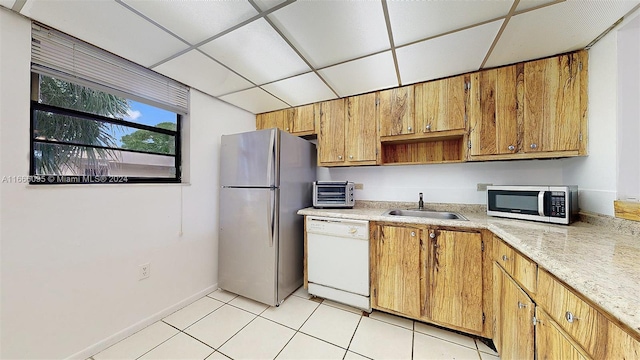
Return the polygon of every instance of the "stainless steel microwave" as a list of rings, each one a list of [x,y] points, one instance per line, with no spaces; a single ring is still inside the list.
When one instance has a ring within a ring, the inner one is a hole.
[[[352,208],[354,205],[354,183],[345,181],[341,182],[323,181],[317,181],[313,183],[313,206],[316,208]]]
[[[536,221],[561,224],[570,224],[578,215],[578,186],[487,186],[487,214],[493,216]]]

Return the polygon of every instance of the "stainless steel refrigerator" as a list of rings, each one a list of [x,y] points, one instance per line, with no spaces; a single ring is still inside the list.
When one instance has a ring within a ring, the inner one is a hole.
[[[231,135],[223,135],[221,141],[219,215],[219,288],[273,306],[278,305],[303,283],[303,248],[304,230],[303,217],[296,214],[298,210],[312,205],[312,183],[316,178],[316,146],[312,143],[277,129],[269,129]]]

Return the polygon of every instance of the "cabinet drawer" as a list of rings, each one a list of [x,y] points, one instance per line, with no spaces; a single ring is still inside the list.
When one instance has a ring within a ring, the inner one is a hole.
[[[537,264],[522,255],[512,248],[499,238],[494,235],[494,260],[504,268],[507,273],[527,291],[535,294],[537,289],[536,278]]]
[[[565,331],[594,358],[602,358],[605,347],[601,345],[607,341],[606,337],[608,324],[608,320],[593,307],[584,301],[575,293],[557,280],[544,270],[540,269],[538,275],[538,303],[558,324]]]

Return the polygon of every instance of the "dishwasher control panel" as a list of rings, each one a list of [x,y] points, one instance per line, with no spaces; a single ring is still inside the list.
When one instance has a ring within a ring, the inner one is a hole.
[[[306,222],[306,232],[311,233],[329,235],[341,237],[355,238],[365,240],[369,240],[369,222],[365,220],[360,220],[342,219],[308,216]]]

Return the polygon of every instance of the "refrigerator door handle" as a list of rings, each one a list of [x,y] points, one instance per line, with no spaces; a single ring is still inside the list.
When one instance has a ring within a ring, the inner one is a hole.
[[[275,228],[275,217],[276,211],[275,207],[276,207],[275,201],[276,193],[275,189],[272,189],[270,193],[271,193],[267,205],[268,209],[267,213],[268,215],[269,231],[269,246],[272,247],[274,246]]]
[[[270,134],[270,139],[268,151],[267,172],[267,184],[270,186],[274,186],[272,178],[274,161],[275,155],[275,141],[276,131],[272,130]]]

